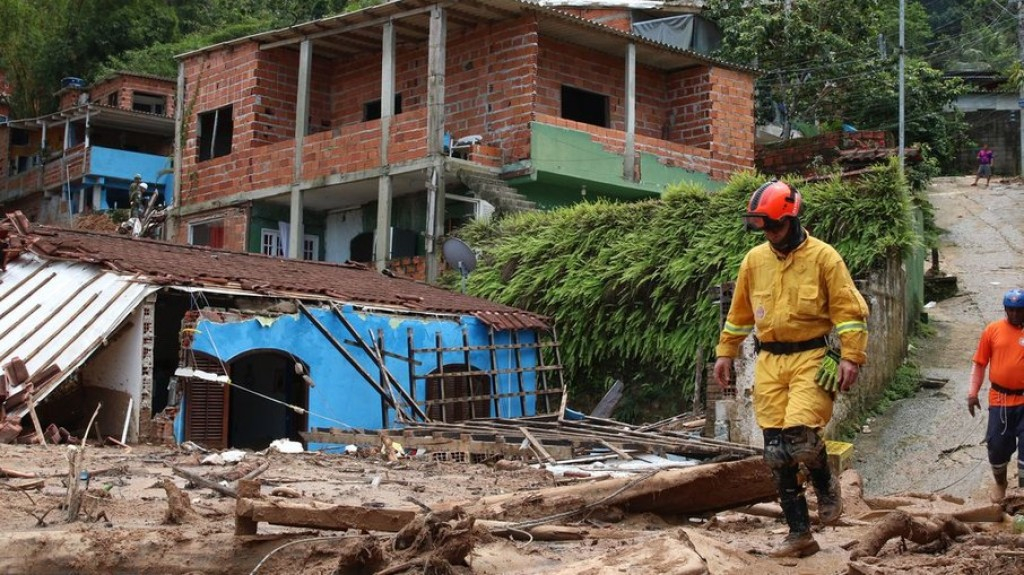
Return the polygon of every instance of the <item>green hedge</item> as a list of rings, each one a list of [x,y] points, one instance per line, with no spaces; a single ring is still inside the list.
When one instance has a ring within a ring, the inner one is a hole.
[[[733,279],[744,254],[764,237],[744,231],[740,218],[751,192],[766,179],[752,172],[734,176],[725,188],[713,193],[685,184],[668,190],[660,200],[631,203],[593,202],[550,211],[520,214],[494,221],[474,223],[461,230],[460,237],[482,253],[477,269],[468,277],[469,293],[550,316],[556,323],[572,406],[586,411],[599,399],[613,379],[622,379],[628,386],[616,417],[627,421],[648,420],[688,410],[692,400],[695,362],[699,348],[709,357],[717,340],[720,313],[711,288]],[[835,245],[856,277],[882,264],[886,258],[921,242],[912,225],[910,193],[894,162],[880,167],[856,181],[831,180],[807,184],[793,179],[804,198],[802,222],[813,235]]]

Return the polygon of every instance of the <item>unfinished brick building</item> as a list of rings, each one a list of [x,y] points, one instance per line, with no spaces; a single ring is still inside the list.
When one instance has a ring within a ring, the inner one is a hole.
[[[611,26],[568,12],[517,0],[465,1],[399,0],[371,8],[223,43],[179,56],[177,143],[175,169],[180,191],[168,230],[177,241],[305,259],[374,261],[380,269],[393,260],[423,259],[428,280],[436,275],[438,240],[461,221],[492,212],[562,205],[599,198],[623,200],[658,196],[667,184],[690,180],[714,188],[734,173],[754,166],[753,71],[635,34],[608,10],[593,13]]]
[[[149,187],[169,202],[172,189],[171,171],[175,84],[173,80],[149,75],[121,72],[106,77],[88,86],[79,78],[65,78],[57,94],[59,99],[58,112],[39,117],[0,119],[0,207],[6,211],[21,210],[34,221],[42,223],[66,223],[79,213],[129,207],[129,187],[135,174],[140,174]],[[0,115],[6,115],[1,104]]]

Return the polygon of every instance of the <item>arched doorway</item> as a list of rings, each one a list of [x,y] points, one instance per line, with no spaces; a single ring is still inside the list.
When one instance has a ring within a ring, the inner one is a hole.
[[[491,416],[489,400],[491,392],[491,377],[479,369],[467,364],[446,364],[427,376],[426,395],[427,414],[432,420],[454,422],[477,418],[486,418]],[[480,399],[469,399],[476,397]]]
[[[229,371],[233,385],[229,397],[229,419],[227,429],[229,445],[236,448],[264,449],[275,439],[287,438],[296,441],[302,441],[299,432],[307,430],[308,388],[296,367],[297,363],[301,366],[301,371],[305,373],[309,369],[291,355],[274,350],[255,350],[236,357],[229,363]],[[303,408],[303,413],[295,412],[292,406]]]

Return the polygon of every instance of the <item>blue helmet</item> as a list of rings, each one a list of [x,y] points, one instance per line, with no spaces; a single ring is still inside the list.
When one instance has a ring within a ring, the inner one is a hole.
[[[1003,304],[1004,308],[1013,308],[1015,309],[1024,308],[1024,290],[1015,288],[1005,292],[1003,299]]]

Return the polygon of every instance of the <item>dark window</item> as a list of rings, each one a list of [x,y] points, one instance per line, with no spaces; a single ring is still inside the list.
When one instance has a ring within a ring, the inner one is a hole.
[[[199,114],[199,125],[198,134],[199,138],[198,153],[199,162],[226,155],[231,153],[233,127],[232,110],[232,104],[218,109]]]
[[[561,91],[562,108],[561,113],[562,118],[604,127],[609,127],[609,100],[607,96],[563,85]]]
[[[433,372],[426,382],[427,416],[437,421],[452,422],[491,417],[490,402],[492,398],[490,377],[477,368],[466,364],[448,364]]]
[[[224,248],[224,224],[223,220],[214,220],[202,223],[190,225],[190,245],[196,245],[207,246],[215,248]]]
[[[378,119],[380,119],[382,114],[381,107],[381,100],[379,99],[364,104],[364,114],[363,121],[368,121]],[[394,97],[394,114],[396,115],[402,113],[402,103],[401,94],[396,93]]]
[[[135,111],[144,112],[160,115],[165,115],[165,107],[166,97],[161,95],[148,94],[139,92],[135,92],[133,95],[132,109]]]
[[[10,145],[15,146],[24,146],[29,144],[29,136],[28,131],[20,128],[12,128],[10,132]]]
[[[107,98],[107,105],[114,107],[116,107],[118,102],[118,95],[116,92],[108,95]]]

